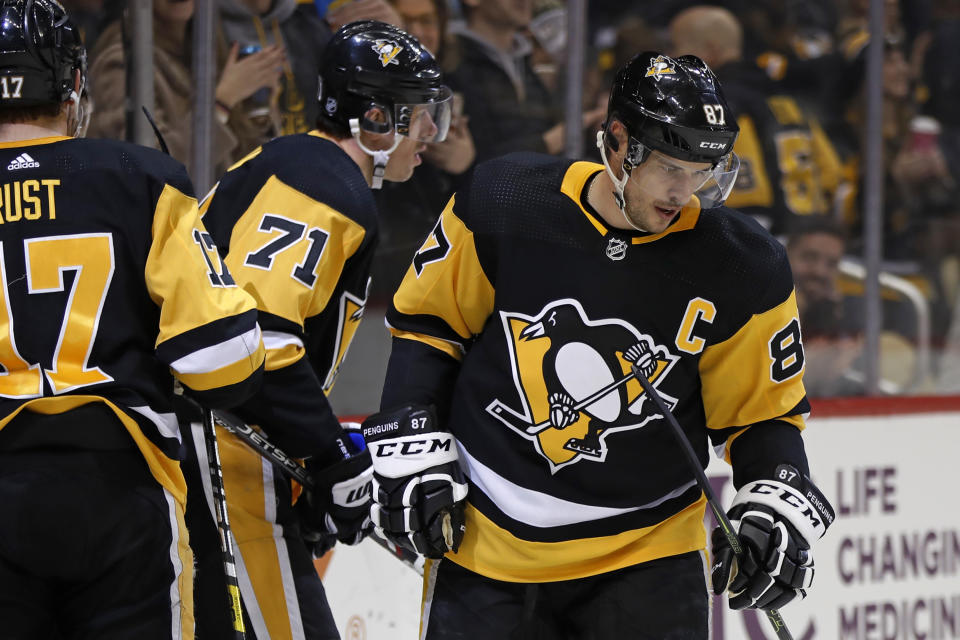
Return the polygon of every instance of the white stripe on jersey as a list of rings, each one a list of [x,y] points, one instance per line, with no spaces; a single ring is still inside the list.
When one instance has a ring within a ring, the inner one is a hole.
[[[139,413],[149,419],[152,423],[156,425],[160,435],[166,438],[176,439],[177,441],[182,443],[181,434],[179,428],[178,420],[175,413],[158,413],[148,406],[142,405],[128,408]]]
[[[171,628],[171,639],[176,640],[182,639],[182,628],[181,609],[183,598],[179,588],[179,582],[184,568],[179,553],[179,526],[177,518],[177,504],[170,492],[164,488],[163,493],[168,505],[168,513],[172,540],[170,548],[170,558],[174,571],[174,577],[170,587],[170,608],[172,621]]]
[[[303,348],[304,344],[299,337],[289,333],[274,331],[263,331],[263,339],[264,345],[267,350],[275,349],[279,349],[286,346],[293,345],[299,348]]]
[[[694,479],[652,502],[628,508],[619,508],[582,504],[566,500],[520,486],[503,477],[471,456],[458,441],[461,464],[470,481],[496,504],[501,511],[514,520],[536,527],[554,527],[598,520],[622,514],[655,507],[670,499],[679,496],[697,483]]]
[[[178,359],[170,365],[178,374],[197,374],[208,373],[243,360],[249,359],[257,350],[262,335],[258,324],[254,328],[228,340],[211,346],[200,349]]]
[[[289,621],[290,626],[289,631],[292,640],[306,640],[296,586],[288,548],[283,533],[283,528],[276,523],[277,517],[276,509],[278,498],[275,491],[273,464],[265,458],[261,458],[265,504],[265,520],[272,524],[273,535]]]

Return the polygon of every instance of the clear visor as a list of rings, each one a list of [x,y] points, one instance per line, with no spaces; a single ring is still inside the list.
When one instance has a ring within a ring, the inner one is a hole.
[[[713,168],[707,164],[682,161],[670,157],[658,151],[651,151],[647,160],[630,172],[630,181],[647,194],[655,194],[654,200],[660,202],[663,207],[686,205],[694,194],[699,198],[701,208],[709,208],[719,206],[726,200],[735,183],[740,163],[739,158],[733,153],[726,155]]]
[[[452,91],[447,87],[442,85],[440,96],[434,102],[415,104],[395,104],[395,112],[396,132],[417,141],[430,143],[443,141],[446,137],[450,126],[452,110]]]

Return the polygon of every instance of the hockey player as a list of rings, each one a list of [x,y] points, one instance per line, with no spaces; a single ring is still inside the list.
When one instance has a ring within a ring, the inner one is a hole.
[[[242,418],[262,429],[286,454],[305,459],[318,487],[293,507],[290,483],[232,435],[219,433],[230,524],[237,539],[241,594],[255,638],[339,638],[308,548],[301,538],[302,529],[334,535],[340,542],[357,543],[370,531],[370,456],[346,436],[326,398],[363,313],[367,295],[370,266],[377,240],[377,213],[371,190],[388,181],[405,181],[412,175],[427,142],[443,140],[450,120],[450,96],[433,56],[407,33],[379,21],[361,21],[341,27],[325,49],[321,69],[320,117],[315,131],[278,138],[256,150],[223,176],[204,205],[204,220],[238,284],[257,300],[267,352],[263,388],[237,411]],[[223,586],[201,584],[197,600],[212,603],[203,610],[224,614]],[[210,572],[202,565],[199,576],[218,576],[215,548],[210,555]],[[206,630],[206,621],[198,618],[198,629]],[[216,632],[230,628],[220,620]]]
[[[479,165],[467,187],[456,193],[413,261],[386,317],[394,339],[379,413],[363,423],[374,464],[376,528],[439,562],[427,562],[422,620],[424,638],[707,638],[709,587],[703,522],[705,499],[665,420],[634,377],[646,376],[675,415],[705,468],[711,446],[732,464],[737,494],[729,511],[756,565],[741,567],[731,587],[731,607],[776,608],[805,593],[814,572],[810,550],[834,516],[810,479],[801,433],[809,407],[802,382],[803,351],[789,266],[783,247],[754,220],[721,205],[738,174],[732,149],[738,130],[716,78],[700,59],[645,52],[630,60],[616,75],[599,144],[603,165],[516,153]],[[723,540],[717,540],[713,589],[720,594],[729,586],[731,556]],[[797,500],[783,503],[763,493],[772,488]]]
[[[184,524],[186,486],[179,462],[183,443],[172,408],[173,374],[196,399],[210,406],[229,407],[247,399],[262,376],[264,353],[253,300],[232,282],[200,221],[193,189],[183,165],[156,151],[117,141],[74,139],[83,119],[78,109],[86,74],[85,54],[76,28],[54,0],[1,0],[0,7],[0,164],[5,171],[0,188],[0,467],[0,636],[7,638],[193,638],[193,561]]]

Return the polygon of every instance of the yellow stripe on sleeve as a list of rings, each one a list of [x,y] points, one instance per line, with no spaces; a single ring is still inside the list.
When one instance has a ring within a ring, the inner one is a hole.
[[[735,426],[743,426],[784,416],[806,396],[802,380],[802,351],[797,330],[795,338],[790,330],[798,316],[795,295],[792,291],[790,296],[781,304],[763,313],[752,316],[737,333],[723,342],[709,346],[704,351],[699,364],[706,421],[708,428],[719,429]]]
[[[394,297],[394,306],[401,314],[410,315],[426,314],[440,318],[460,337],[467,339],[481,332],[494,307],[494,289],[481,266],[474,240],[474,235],[454,213],[455,201],[452,197],[441,216],[439,224],[418,252],[416,256],[433,256],[438,247],[449,245],[449,249],[440,257],[423,262],[420,274],[415,267],[416,259],[407,272]],[[443,240],[438,239],[437,234],[442,234]],[[467,300],[470,304],[459,304]]]
[[[145,277],[151,297],[161,308],[157,345],[171,338],[220,319],[238,315],[254,308],[254,301],[238,287],[214,284],[214,278],[223,270],[215,247],[211,249],[204,244],[205,229],[199,218],[196,200],[167,184],[158,199],[153,220],[153,242],[146,262]],[[249,362],[251,372],[259,366],[260,362]]]

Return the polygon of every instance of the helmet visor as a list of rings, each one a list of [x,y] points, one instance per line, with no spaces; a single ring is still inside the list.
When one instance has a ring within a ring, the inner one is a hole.
[[[740,159],[735,153],[731,152],[724,156],[720,160],[712,169],[710,178],[706,181],[696,193],[701,203],[701,208],[709,208],[721,206],[730,194],[736,182],[740,166]]]
[[[401,135],[411,138],[417,141],[430,143],[443,141],[446,137],[450,126],[452,110],[452,92],[447,86],[441,86],[439,96],[434,100],[424,103],[413,104],[395,103],[395,113],[396,131]]]
[[[739,158],[733,153],[726,155],[714,166],[678,160],[656,150],[651,150],[643,165],[644,171],[631,171],[630,180],[646,193],[664,193],[664,202],[668,199],[682,206],[689,202],[691,196],[696,195],[700,201],[701,208],[709,208],[721,206],[734,186],[739,168]],[[631,140],[631,154],[636,154],[643,149],[643,145],[635,140]],[[639,157],[627,158],[634,167],[638,166]]]

